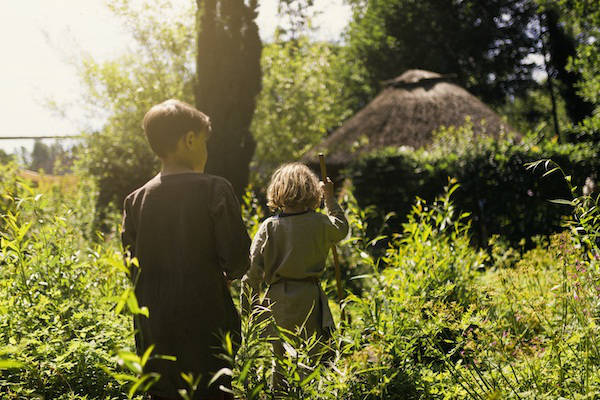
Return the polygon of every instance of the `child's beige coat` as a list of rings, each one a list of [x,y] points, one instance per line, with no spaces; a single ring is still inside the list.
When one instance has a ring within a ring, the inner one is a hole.
[[[310,335],[314,333],[321,334],[334,327],[333,320],[326,296],[321,288],[319,280],[325,268],[327,256],[332,245],[345,237],[348,231],[348,223],[340,206],[334,203],[327,215],[311,211],[298,214],[280,215],[269,218],[262,223],[252,243],[250,254],[251,266],[242,282],[253,289],[253,293],[257,293],[261,283],[265,282],[269,287],[266,296],[271,306],[274,319],[278,326],[293,331],[305,322],[306,334]]]

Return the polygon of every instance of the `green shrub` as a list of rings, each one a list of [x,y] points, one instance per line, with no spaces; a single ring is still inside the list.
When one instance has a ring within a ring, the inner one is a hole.
[[[471,246],[470,217],[450,201],[463,190],[451,180],[435,201],[415,200],[400,231],[389,236],[384,249],[381,235],[370,236],[368,231],[381,232],[365,221],[376,209],[359,209],[350,191],[344,194],[344,201],[353,235],[339,246],[344,275],[346,321],[340,321],[340,309],[334,303],[334,276],[329,266],[324,281],[338,327],[329,340],[303,339],[293,332],[277,332],[286,343],[284,357],[278,358],[273,354],[259,310],[242,320],[242,343],[235,358],[230,340],[225,339],[223,354],[232,364],[219,373],[232,376],[236,397],[261,400],[273,398],[272,365],[277,363],[290,388],[285,398],[322,400],[353,399],[513,399],[596,398],[600,392],[600,357],[595,341],[599,334],[600,253],[597,246],[600,229],[599,199],[574,195],[561,201],[575,215],[566,222],[569,229],[548,239],[535,239],[536,247],[523,253],[508,251],[510,245],[500,237],[494,238],[491,254]],[[14,166],[0,168],[1,209],[0,250],[0,398],[10,400],[40,398],[67,400],[138,398],[157,377],[143,372],[143,365],[152,354],[134,355],[132,318],[120,312],[141,313],[132,291],[116,235],[96,236],[92,230],[96,190],[83,179],[75,191],[36,187],[19,177]],[[256,229],[262,212],[251,195],[245,197],[243,216],[251,232]],[[190,387],[181,389],[183,398],[191,398],[197,377],[185,375]],[[325,354],[314,353],[316,346],[324,346]],[[537,164],[542,174],[545,161]]]
[[[191,2],[176,8],[171,2],[160,0],[149,5],[127,0],[112,0],[105,2],[111,13],[132,36],[131,47],[126,51],[109,60],[97,60],[86,53],[76,58],[75,65],[84,93],[82,103],[90,115],[103,121],[102,127],[94,132],[86,131],[83,150],[78,154],[77,166],[88,176],[93,178],[98,186],[98,211],[100,219],[116,208],[121,208],[124,198],[151,178],[159,169],[159,162],[147,143],[142,127],[142,121],[145,114],[152,106],[170,98],[176,98],[193,104],[194,76],[192,69],[195,47],[190,45],[195,39],[195,7]]]
[[[33,187],[31,182],[18,178],[14,166],[0,169],[2,195],[0,228],[0,359],[6,354],[19,363],[18,367],[0,371],[0,397],[4,399],[46,398],[50,399],[123,398],[121,385],[110,374],[119,370],[114,351],[120,348],[131,348],[133,342],[131,320],[113,311],[116,300],[127,285],[125,276],[118,272],[122,265],[122,258],[115,241],[91,236],[96,192],[95,188],[84,180],[72,192],[52,186],[44,190]]]
[[[587,144],[560,144],[548,142],[537,145],[510,140],[473,139],[471,127],[469,123],[460,129],[451,128],[440,132],[441,140],[428,150],[409,150],[387,151],[362,158],[348,168],[347,175],[352,179],[360,206],[375,205],[382,215],[394,211],[398,217],[392,221],[392,228],[396,230],[405,219],[416,196],[430,201],[441,192],[449,177],[456,178],[461,186],[453,198],[457,208],[472,215],[473,236],[478,244],[485,245],[492,235],[498,234],[516,246],[523,238],[527,239],[530,248],[532,236],[550,234],[561,230],[561,220],[570,213],[569,207],[548,203],[549,199],[563,198],[569,195],[568,186],[556,175],[543,176],[543,170],[527,171],[525,164],[543,157],[550,158],[562,166],[572,178],[573,185],[582,186],[587,176],[596,179],[600,166],[598,147]],[[450,143],[440,143],[449,138],[456,142]]]
[[[475,279],[487,255],[470,247],[465,215],[457,215],[449,196],[458,188],[452,181],[444,195],[431,204],[420,201],[414,206],[401,234],[394,235],[383,257],[378,258],[374,245],[377,240],[370,240],[364,235],[367,228],[363,219],[369,213],[355,207],[351,193],[345,193],[346,203],[353,234],[340,248],[345,264],[360,262],[345,271],[347,288],[348,279],[362,281],[357,294],[348,294],[344,302],[349,321],[342,321],[330,340],[324,343],[329,352],[326,358],[310,356],[310,349],[316,345],[314,338],[299,340],[287,331],[282,336],[287,343],[284,359],[276,359],[263,335],[264,322],[260,322],[260,309],[242,319],[243,343],[235,359],[227,352],[233,364],[232,374],[236,394],[247,399],[267,399],[273,392],[271,381],[272,363],[280,364],[284,378],[290,385],[286,399],[416,399],[451,398],[464,393],[444,367],[445,354],[439,356],[430,350],[433,345],[450,352],[470,323],[471,305],[477,298]],[[333,287],[332,277],[327,276],[326,288]],[[338,317],[338,307],[332,307]]]

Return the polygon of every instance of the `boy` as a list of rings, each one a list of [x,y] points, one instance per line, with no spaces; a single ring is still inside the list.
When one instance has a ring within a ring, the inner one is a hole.
[[[142,355],[150,345],[156,345],[152,354],[176,356],[176,361],[153,358],[147,362],[144,372],[160,373],[160,379],[150,390],[153,399],[178,399],[178,389],[187,388],[179,373],[191,373],[202,378],[194,399],[228,399],[232,397],[219,390],[219,385],[231,386],[227,379],[221,379],[208,388],[208,384],[214,373],[228,365],[218,357],[221,350],[220,334],[231,331],[236,338],[240,330],[240,322],[229,292],[227,281],[242,277],[249,267],[248,253],[250,241],[241,217],[239,204],[228,180],[203,173],[207,158],[206,142],[212,131],[208,117],[190,105],[177,100],[168,100],[151,108],[144,117],[143,127],[151,148],[161,160],[162,168],[160,173],[125,199],[122,238],[123,246],[139,263],[135,291],[140,306],[148,306],[149,318],[137,315],[135,319],[137,352]]]

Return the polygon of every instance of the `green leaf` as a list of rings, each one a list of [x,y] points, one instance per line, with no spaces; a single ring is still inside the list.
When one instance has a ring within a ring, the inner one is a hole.
[[[179,374],[182,378],[188,385],[190,387],[193,385],[194,381],[193,376],[192,374],[184,373],[183,372]]]
[[[552,169],[545,172],[542,176],[543,177],[545,177],[560,169],[559,167],[556,167]]]
[[[0,370],[19,369],[24,367],[26,365],[23,363],[18,361],[6,359],[0,359]]]
[[[358,275],[350,277],[349,280],[356,280],[370,278],[374,276],[371,274],[361,274],[363,275]]]
[[[226,350],[228,355],[233,355],[233,344],[231,338],[231,336],[229,332],[227,332],[224,338],[224,344],[225,350]]]
[[[142,385],[144,385],[144,389],[146,390],[153,384],[158,380],[158,376],[155,374],[148,374],[143,376],[134,383],[131,387],[128,392],[128,398],[131,399]]]
[[[116,260],[115,258],[111,257],[107,257],[105,260],[107,263],[118,270],[124,272],[128,277],[130,274],[130,269],[126,266],[122,260]]]
[[[571,206],[575,206],[575,203],[572,201],[564,199],[553,199],[548,201],[555,204],[567,205]]]
[[[222,368],[216,373],[210,381],[209,384],[209,386],[216,382],[221,376],[233,376],[233,373],[231,369],[227,368]]]
[[[128,299],[131,288],[127,288],[121,295],[114,312],[118,315],[122,310],[126,304]]]
[[[252,365],[252,361],[254,360],[247,360],[244,365],[238,377],[238,381],[242,382],[246,382],[246,379]]]
[[[178,359],[174,356],[168,355],[156,355],[155,358],[171,361],[175,361]]]
[[[250,394],[250,395],[249,399],[252,400],[258,397],[259,394],[261,393],[264,386],[263,382],[256,387],[254,388]]]
[[[127,374],[119,373],[112,373],[111,376],[121,383],[121,384],[127,382],[136,382],[138,378],[137,377],[137,376]]]
[[[140,363],[143,367],[146,364],[151,354],[154,349],[155,345],[153,344],[151,345],[150,345],[144,353],[141,359]]]
[[[141,314],[148,318],[149,316],[149,311],[147,307],[141,307],[140,309],[137,299],[133,290],[130,290],[128,295],[127,302],[128,307],[131,313],[135,315]]]
[[[300,385],[302,387],[306,386],[311,381],[317,377],[320,371],[320,365],[316,367],[314,371],[301,382]]]

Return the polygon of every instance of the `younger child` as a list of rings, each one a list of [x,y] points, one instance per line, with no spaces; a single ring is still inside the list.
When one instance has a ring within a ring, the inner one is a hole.
[[[230,332],[236,338],[240,331],[240,322],[226,281],[242,277],[249,267],[248,253],[250,241],[241,217],[240,207],[229,182],[222,178],[203,173],[207,157],[206,142],[211,132],[211,125],[208,117],[190,105],[177,100],[168,100],[151,108],[144,118],[143,127],[151,148],[161,160],[162,168],[160,173],[125,199],[122,239],[124,248],[140,263],[135,278],[135,293],[140,304],[149,310],[149,318],[138,315],[135,319],[137,352],[142,355],[151,345],[155,346],[153,354],[175,356],[176,362],[153,357],[146,364],[144,372],[160,373],[160,379],[150,390],[153,399],[180,399],[178,390],[188,388],[180,373],[191,373],[202,378],[194,399],[234,399],[220,390],[218,385],[231,386],[225,378],[208,388],[208,383],[215,372],[228,365],[219,358],[221,344],[219,333]]]
[[[344,238],[348,231],[348,224],[343,211],[334,199],[333,184],[328,178],[326,183],[320,182],[314,173],[306,166],[300,163],[283,164],[273,175],[267,193],[268,204],[271,209],[279,211],[277,215],[269,218],[262,223],[252,243],[250,252],[251,266],[243,281],[247,297],[250,288],[254,295],[258,294],[261,282],[265,282],[268,286],[266,298],[271,307],[273,317],[277,326],[293,331],[304,324],[304,336],[310,336],[315,333],[319,336],[326,336],[334,326],[333,320],[326,296],[321,288],[319,280],[325,269],[326,259],[332,245]],[[324,197],[328,215],[315,212]],[[282,343],[274,342],[274,350],[276,354],[283,355]],[[248,300],[242,298],[242,305]]]

